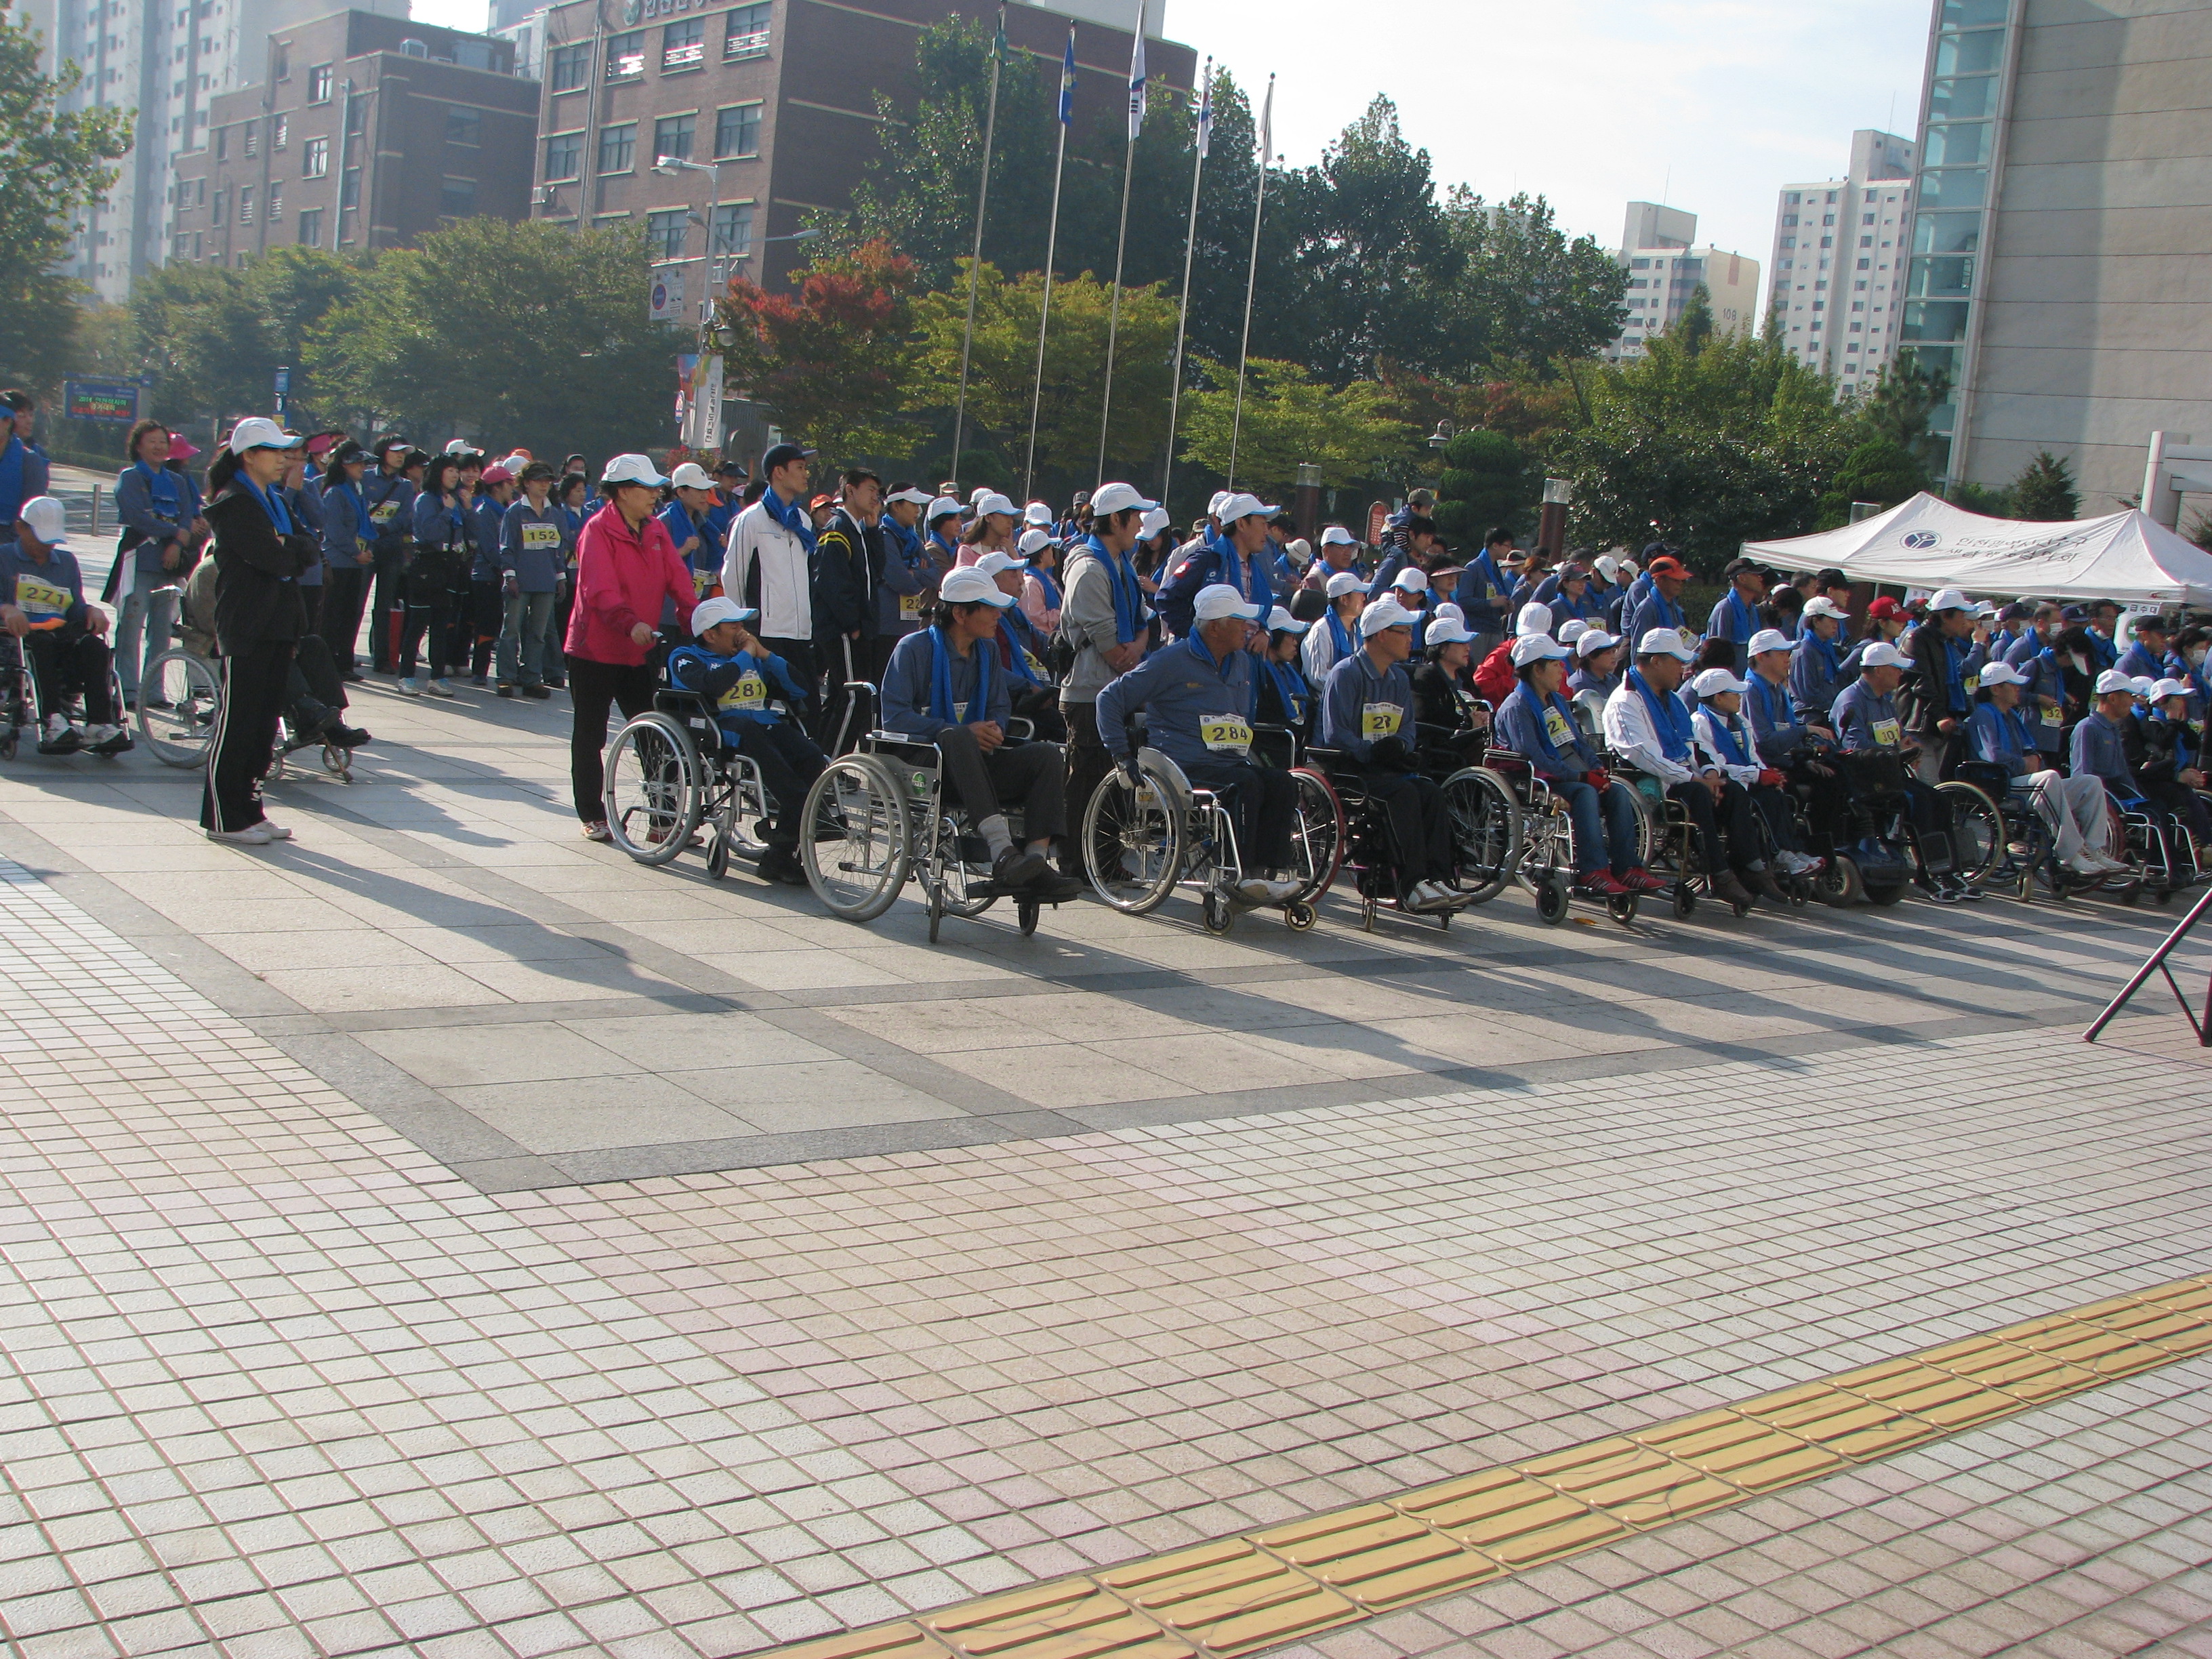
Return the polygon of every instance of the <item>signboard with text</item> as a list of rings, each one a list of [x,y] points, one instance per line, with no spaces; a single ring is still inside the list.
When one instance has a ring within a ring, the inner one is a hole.
[[[140,388],[134,380],[116,379],[71,379],[64,381],[63,413],[65,418],[98,421],[129,424],[137,420]]]
[[[649,296],[649,319],[653,322],[681,323],[685,321],[684,272],[680,267],[671,267],[652,272]]]

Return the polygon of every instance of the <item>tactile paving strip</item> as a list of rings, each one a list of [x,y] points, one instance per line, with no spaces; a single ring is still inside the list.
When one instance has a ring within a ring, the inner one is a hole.
[[[1831,1474],[2212,1349],[2212,1273],[2068,1310],[1625,1435],[1402,1493],[1392,1498],[784,1648],[786,1659],[1237,1659]]]

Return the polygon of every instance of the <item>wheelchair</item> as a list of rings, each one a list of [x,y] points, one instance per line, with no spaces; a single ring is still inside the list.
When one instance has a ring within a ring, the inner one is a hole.
[[[1639,839],[1644,853],[1644,868],[1671,881],[1669,898],[1673,916],[1680,921],[1692,916],[1701,901],[1712,896],[1710,879],[1698,841],[1698,830],[1686,810],[1668,794],[1658,779],[1644,773],[1623,772],[1622,780],[1630,785],[1632,796],[1643,822]],[[1771,837],[1756,806],[1752,811],[1772,866]],[[1730,905],[1733,914],[1739,918],[1749,913],[1751,904],[1737,901]]]
[[[49,712],[63,713],[74,724],[83,724],[82,690],[65,668],[62,678],[63,708],[51,712],[38,707],[33,678],[21,641],[11,635],[0,633],[0,759],[14,760],[24,735],[29,735],[35,749]],[[111,703],[118,726],[122,726],[124,704],[119,683],[111,656],[108,674]],[[99,758],[114,759],[123,750],[100,754]]]
[[[959,809],[944,799],[941,754],[937,744],[873,728],[875,687],[855,681],[847,685],[869,728],[852,752],[833,758],[810,789],[802,811],[799,855],[811,887],[830,913],[850,922],[869,922],[890,908],[910,878],[921,884],[927,909],[929,941],[938,943],[944,917],[979,917],[1002,896],[1015,899],[1018,930],[1024,938],[1035,933],[1043,901],[1022,890],[1004,890],[989,877],[992,860],[983,838],[958,821]],[[1002,809],[1017,846],[1024,839],[1021,810],[1012,806]],[[1010,722],[1009,742],[1030,738],[1030,723],[1017,718]]]
[[[655,692],[652,708],[626,722],[611,740],[605,760],[603,805],[612,842],[641,864],[664,866],[701,842],[701,828],[711,823],[713,832],[705,842],[707,873],[718,881],[726,875],[733,855],[757,861],[768,849],[767,842],[746,827],[772,815],[773,809],[757,766],[723,732],[704,696],[665,686]]]
[[[2157,904],[2165,905],[2174,894],[2206,878],[2194,835],[2178,814],[2141,796],[2112,797],[2108,805],[2108,854],[2131,866],[2129,875],[2105,878],[2097,886],[2133,906],[2147,890]]]
[[[177,647],[161,653],[145,669],[134,718],[139,738],[162,764],[180,769],[204,767],[219,722],[222,696],[220,671],[216,664],[196,653]],[[290,757],[304,750],[318,749],[324,772],[349,784],[352,750],[317,736],[299,737],[287,720],[280,724],[279,737],[264,780],[275,781],[283,776]]]
[[[1565,800],[1520,753],[1495,747],[1486,757],[1484,766],[1504,780],[1516,801],[1522,850],[1513,868],[1513,878],[1534,896],[1539,919],[1555,927],[1566,921],[1573,899],[1573,864],[1571,812]],[[1606,898],[1603,905],[1610,917],[1625,926],[1636,920],[1640,896],[1633,892]],[[1652,823],[1648,812],[1639,810],[1639,863],[1649,865]]]
[[[1911,821],[1903,761],[1888,755],[1832,756],[1847,776],[1856,805],[1872,817],[1875,858],[1869,858],[1863,842],[1838,845],[1813,826],[1796,791],[1801,833],[1826,861],[1811,880],[1812,896],[1837,908],[1863,901],[1880,908],[1900,902],[1916,879],[1925,881],[1938,874],[1955,877],[1969,898],[1979,898],[1990,887],[2020,882],[2020,865],[2011,841],[2020,819],[2008,819],[2003,806],[2009,784],[1997,769],[1968,762],[1959,767],[1957,775],[1932,787],[1952,821],[1948,831],[1923,832]]]
[[[1414,727],[1414,757],[1418,771],[1439,785],[1451,833],[1453,866],[1447,878],[1455,895],[1450,906],[1433,911],[1405,910],[1395,872],[1399,862],[1385,814],[1371,795],[1362,771],[1341,751],[1316,748],[1307,751],[1337,798],[1348,830],[1342,862],[1352,873],[1364,931],[1373,933],[1377,915],[1388,903],[1407,920],[1434,923],[1440,931],[1448,930],[1452,915],[1494,898],[1510,884],[1522,854],[1522,822],[1519,802],[1503,778],[1445,742],[1437,727]]]
[[[1128,915],[1147,915],[1163,904],[1178,884],[1190,886],[1200,894],[1203,924],[1211,934],[1226,934],[1243,910],[1259,908],[1233,891],[1245,871],[1231,812],[1213,789],[1193,784],[1174,760],[1148,745],[1137,750],[1134,787],[1120,767],[1104,779],[1085,807],[1080,830],[1085,869],[1095,891],[1111,907]],[[1316,904],[1334,879],[1345,851],[1345,811],[1325,774],[1300,762],[1297,738],[1287,726],[1257,726],[1253,745],[1276,758],[1287,752],[1289,774],[1296,787],[1291,847],[1300,887],[1282,906],[1285,925],[1297,933],[1310,930],[1319,919]],[[1102,847],[1110,853],[1121,879],[1101,860]]]

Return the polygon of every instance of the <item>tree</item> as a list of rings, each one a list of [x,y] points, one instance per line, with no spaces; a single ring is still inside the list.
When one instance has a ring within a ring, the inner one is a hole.
[[[1859,501],[1871,501],[1887,508],[1906,500],[1926,487],[1927,476],[1919,461],[1905,447],[1887,436],[1868,437],[1850,453],[1836,476],[1832,488],[1823,501],[1822,527],[1833,527],[1848,522],[1850,504]]]
[[[1523,448],[1503,432],[1478,430],[1461,433],[1447,442],[1443,453],[1444,465],[1435,520],[1444,536],[1471,545],[1493,526],[1511,526],[1526,516],[1526,509],[1539,490],[1538,473]]]
[[[1555,225],[1553,210],[1543,197],[1521,193],[1494,205],[1462,186],[1452,191],[1444,209],[1445,223],[1463,261],[1457,301],[1474,312],[1489,363],[1524,363],[1540,378],[1552,378],[1560,361],[1589,356],[1620,334],[1626,314],[1621,305],[1629,276],[1613,254],[1588,236],[1569,240]]]
[[[1910,453],[1927,474],[1935,471],[1936,444],[1929,431],[1932,411],[1947,399],[1951,386],[1948,370],[1923,368],[1913,349],[1906,346],[1884,368],[1863,405],[1864,419],[1875,435],[1890,440]]]
[[[1085,272],[1054,283],[1038,432],[1038,471],[1072,489],[1095,483],[1112,286]],[[1041,272],[1009,280],[988,264],[980,273],[968,407],[969,430],[994,434],[1018,482],[1026,462],[1042,287]],[[1176,307],[1156,286],[1123,290],[1113,400],[1106,449],[1109,465],[1119,473],[1153,474],[1164,454],[1170,374],[1176,327]],[[918,298],[913,309],[919,352],[915,364],[913,399],[949,434],[957,384],[967,301],[964,268],[950,286]]]
[[[356,431],[392,428],[431,447],[459,433],[490,434],[543,453],[638,448],[672,436],[676,336],[649,323],[647,308],[648,258],[641,229],[634,225],[577,231],[544,222],[510,222],[479,216],[424,235],[416,248],[379,252],[349,301],[335,306],[306,331],[305,362],[327,414],[339,413]]]
[[[1382,462],[1412,441],[1413,432],[1388,411],[1382,387],[1372,381],[1357,381],[1340,390],[1331,389],[1291,362],[1254,358],[1249,367],[1240,430],[1235,431],[1235,480],[1240,488],[1273,493],[1291,489],[1301,463],[1318,465],[1327,482],[1340,484],[1372,475]],[[1180,447],[1188,459],[1228,477],[1237,410],[1235,367],[1206,360],[1199,367],[1212,387],[1185,392]]]
[[[295,370],[291,397],[303,406],[324,401],[307,370],[309,331],[332,307],[350,301],[359,290],[368,263],[359,255],[287,246],[265,253],[241,269],[180,262],[152,268],[134,282],[131,302],[132,329],[143,354],[142,368],[157,377],[152,407],[158,416],[178,426],[271,407],[275,370],[284,366]]]
[[[2068,521],[2078,518],[2081,499],[2069,464],[2046,451],[2039,451],[2009,487],[2014,518],[2035,521]]]
[[[1709,288],[1700,281],[1693,288],[1681,312],[1665,331],[1676,341],[1686,356],[1695,357],[1713,337],[1714,322]]]
[[[795,296],[772,294],[740,276],[717,305],[720,325],[736,337],[724,352],[726,383],[774,411],[779,427],[839,459],[903,456],[915,434],[903,411],[915,265],[878,240],[850,252],[829,252],[794,276]]]
[[[60,378],[76,321],[77,285],[52,272],[77,230],[77,215],[105,195],[117,175],[109,163],[127,152],[131,141],[131,115],[112,106],[64,112],[61,101],[82,82],[83,71],[73,58],[61,57],[58,75],[50,78],[39,72],[40,36],[0,9],[0,379],[48,388]]]

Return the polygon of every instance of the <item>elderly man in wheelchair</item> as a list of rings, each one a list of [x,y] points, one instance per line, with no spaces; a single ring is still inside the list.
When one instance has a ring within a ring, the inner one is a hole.
[[[2035,846],[2035,825],[2048,840],[2049,853],[2068,876],[2092,880],[2126,872],[2128,866],[2102,852],[2107,834],[2106,792],[2101,778],[2091,774],[2064,775],[2039,750],[2037,730],[2019,705],[2030,676],[2004,661],[1991,661],[1981,669],[1975,695],[1978,703],[1966,726],[1972,761],[2006,779],[2002,803],[2008,822],[2021,823]]]
[[[40,495],[22,504],[19,522],[0,533],[0,627],[16,660],[4,669],[18,683],[7,696],[9,710],[5,743],[12,754],[19,718],[33,725],[40,753],[61,756],[83,749],[108,757],[131,747],[130,734],[120,726],[105,611],[85,603],[82,575],[74,556],[64,544],[66,512],[58,498]],[[26,708],[20,681],[27,675],[33,694]],[[80,700],[85,722],[82,727],[70,718]]]
[[[1213,842],[1206,892],[1209,926],[1221,922],[1228,899],[1249,906],[1290,905],[1309,887],[1308,875],[1295,867],[1299,788],[1291,772],[1267,763],[1253,753],[1259,660],[1247,647],[1262,613],[1233,586],[1214,583],[1195,595],[1191,632],[1104,686],[1096,702],[1099,735],[1121,775],[1104,781],[1087,814],[1084,841],[1095,865],[1107,850],[1119,850],[1124,882],[1109,883],[1094,869],[1096,886],[1117,908],[1140,913],[1164,897],[1190,858],[1170,824],[1168,856],[1148,860],[1144,846],[1102,847],[1109,815],[1122,826],[1111,840],[1125,844],[1150,791],[1163,793],[1218,823],[1223,832],[1200,836]],[[1131,727],[1140,712],[1147,718],[1145,748],[1139,751]],[[1129,869],[1133,854],[1140,864],[1165,863],[1167,869]]]

